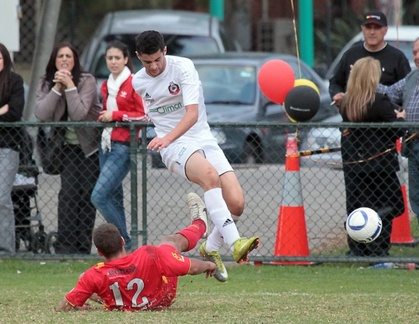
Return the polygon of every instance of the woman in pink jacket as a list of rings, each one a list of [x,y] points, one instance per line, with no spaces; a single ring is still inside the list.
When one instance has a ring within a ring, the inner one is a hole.
[[[125,127],[106,127],[102,133],[102,138],[99,149],[99,157],[101,172],[93,191],[91,200],[94,205],[108,222],[116,226],[124,239],[126,249],[131,249],[131,239],[127,230],[122,182],[129,172],[130,166],[130,129]],[[104,81],[101,87],[101,93],[103,97],[103,110],[100,114],[98,120],[104,123],[118,121],[138,121],[145,120],[145,116],[142,98],[135,92],[132,86],[132,79],[133,67],[131,58],[126,44],[116,40],[109,43],[105,52],[106,63],[110,73],[108,80]]]

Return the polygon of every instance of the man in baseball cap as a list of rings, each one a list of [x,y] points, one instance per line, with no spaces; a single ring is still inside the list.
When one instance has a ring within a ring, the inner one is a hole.
[[[333,101],[339,106],[346,90],[347,81],[352,65],[359,59],[366,56],[371,56],[379,60],[381,64],[382,76],[379,82],[385,85],[391,85],[403,78],[410,72],[410,65],[408,60],[404,54],[398,49],[388,44],[384,39],[388,29],[387,24],[387,19],[384,13],[375,9],[364,14],[361,21],[361,28],[364,41],[354,44],[342,57],[335,69],[334,74],[329,81],[329,92]]]
[[[364,13],[362,25],[363,26],[370,24],[374,24],[378,25],[382,27],[387,27],[387,19],[383,12],[377,11],[372,11],[365,14]]]

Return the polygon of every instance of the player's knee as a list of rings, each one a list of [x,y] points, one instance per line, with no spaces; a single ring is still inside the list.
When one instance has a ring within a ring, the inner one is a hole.
[[[244,210],[244,205],[240,205],[238,206],[233,206],[233,207],[229,209],[231,214],[238,217],[241,216]]]
[[[241,216],[244,210],[244,199],[239,197],[237,197],[226,202],[229,210],[231,214],[238,217]]]
[[[208,168],[206,171],[197,182],[205,191],[207,191],[211,189],[217,188],[221,186],[221,183],[218,174],[214,168]]]

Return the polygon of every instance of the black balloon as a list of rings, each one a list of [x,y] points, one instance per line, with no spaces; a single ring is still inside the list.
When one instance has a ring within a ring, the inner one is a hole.
[[[319,109],[320,103],[320,99],[319,95],[316,90],[312,87],[305,85],[301,85],[295,87],[290,90],[286,96],[284,104],[286,113],[292,121],[301,122],[307,121],[314,117]]]

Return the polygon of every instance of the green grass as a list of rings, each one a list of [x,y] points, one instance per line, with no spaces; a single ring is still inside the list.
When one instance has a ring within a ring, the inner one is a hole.
[[[418,271],[394,270],[359,269],[360,264],[339,264],[308,267],[294,266],[272,266],[266,265],[258,267],[247,265],[229,267],[230,280],[223,284],[211,278],[206,280],[203,275],[180,277],[177,300],[169,310],[154,312],[127,313],[123,312],[104,312],[99,305],[93,305],[93,309],[89,311],[64,313],[58,310],[59,303],[63,297],[74,285],[80,273],[94,262],[51,262],[5,260],[0,262],[0,323],[194,323],[374,323],[413,323],[419,321],[419,312],[417,304]]]

